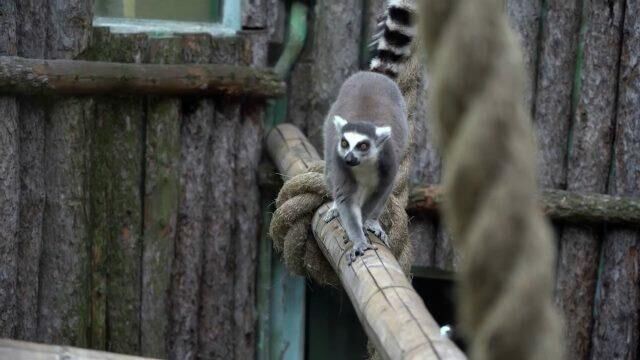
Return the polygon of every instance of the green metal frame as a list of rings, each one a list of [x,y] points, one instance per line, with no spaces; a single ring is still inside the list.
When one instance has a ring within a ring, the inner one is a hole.
[[[273,253],[271,241],[268,237],[267,230],[273,210],[273,197],[269,195],[263,197],[263,228],[259,245],[258,286],[257,292],[258,310],[258,324],[257,359],[262,360],[280,359],[287,360],[299,360],[304,358],[305,340],[306,305],[306,278],[290,275],[279,257]],[[291,69],[303,48],[307,34],[307,26],[308,6],[300,2],[294,2],[290,7],[288,37],[284,50],[275,66],[276,73],[283,79],[287,78]],[[287,96],[268,101],[265,123],[265,127],[267,131],[271,128],[285,121],[287,116]]]

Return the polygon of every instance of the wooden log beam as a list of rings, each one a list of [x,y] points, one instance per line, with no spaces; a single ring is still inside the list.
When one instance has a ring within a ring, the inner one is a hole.
[[[152,360],[151,358],[147,358],[103,352],[66,346],[50,345],[41,344],[19,341],[4,339],[0,339],[0,359],[27,360],[56,360],[60,359],[73,360]]]
[[[553,220],[575,223],[608,223],[635,226],[640,225],[640,198],[622,197],[591,193],[580,193],[558,190],[545,190],[541,192],[540,201],[544,212]],[[436,185],[424,185],[412,189],[407,210],[419,212],[423,211],[432,212],[437,212],[443,201],[443,189]]]
[[[410,283],[397,261],[380,240],[376,241],[378,251],[369,251],[350,266],[347,263],[345,254],[350,250],[351,245],[343,242],[344,231],[337,219],[327,224],[321,219],[328,208],[328,203],[316,211],[312,222],[313,232],[320,247],[339,277],[367,334],[383,359],[465,359],[464,354],[447,338],[440,335],[439,327]],[[309,163],[320,159],[319,154],[299,129],[290,124],[281,124],[267,134],[267,150],[283,177],[288,178],[307,171]]]
[[[217,95],[263,97],[276,97],[284,94],[286,85],[269,69],[257,69],[246,66],[181,64],[177,65],[145,64],[132,64],[71,60],[51,60],[29,59],[12,56],[0,56],[0,93],[32,95],[50,95],[55,94],[70,95],[123,94],[146,95]]]

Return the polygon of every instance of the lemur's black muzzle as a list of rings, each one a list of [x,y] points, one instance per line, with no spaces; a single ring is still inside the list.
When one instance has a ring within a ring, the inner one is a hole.
[[[345,160],[346,164],[350,166],[355,166],[359,165],[360,161],[359,160],[356,156],[354,156],[352,152],[350,152],[346,155]]]

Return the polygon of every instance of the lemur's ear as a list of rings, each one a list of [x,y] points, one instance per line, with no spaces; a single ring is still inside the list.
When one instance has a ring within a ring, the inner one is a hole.
[[[385,143],[391,136],[391,127],[385,126],[387,127],[376,127],[376,144],[379,146]]]
[[[340,133],[341,133],[342,129],[347,123],[347,121],[340,116],[339,115],[335,115],[333,119],[334,124],[337,132]]]

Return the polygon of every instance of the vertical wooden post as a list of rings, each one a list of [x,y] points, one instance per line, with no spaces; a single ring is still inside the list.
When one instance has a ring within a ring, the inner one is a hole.
[[[13,337],[15,333],[18,312],[16,299],[18,252],[18,237],[19,221],[18,217],[19,195],[18,108],[15,98],[0,96],[0,113],[2,117],[0,124],[0,176],[0,222],[0,291],[0,337]],[[16,35],[16,27],[17,9],[15,0],[11,0],[0,3],[0,55],[15,55],[17,50]]]
[[[88,345],[87,331],[89,318],[89,229],[88,210],[88,160],[90,136],[88,126],[92,102],[88,99],[66,98],[55,102],[48,112],[48,120],[45,131],[45,182],[46,202],[44,215],[42,256],[40,278],[38,321],[38,341],[84,347]],[[73,58],[86,48],[91,28],[86,24],[91,24],[93,16],[91,2],[83,0],[52,0],[47,3],[48,14],[46,24],[41,25],[47,27],[47,54],[52,58]]]
[[[16,339],[35,341],[38,317],[38,295],[40,264],[42,245],[42,231],[45,200],[44,181],[45,105],[29,97],[19,98],[20,118],[20,204],[19,253],[17,295],[20,300],[18,304],[19,319],[16,334]],[[47,10],[42,8],[42,0],[22,0],[17,2],[18,16],[18,55],[30,58],[45,58],[47,26],[41,26],[46,22]]]
[[[640,263],[640,235],[638,230],[626,227],[612,226],[605,235],[602,245],[602,265],[598,287],[595,312],[596,316],[593,334],[592,358],[619,358],[623,359],[637,357],[639,353],[640,324],[638,320],[640,307],[640,288],[638,267]],[[636,0],[628,0],[619,4],[625,6],[623,26],[620,30],[623,34],[618,83],[617,116],[613,163],[613,176],[609,181],[609,191],[615,195],[640,196],[640,68],[638,64],[638,54],[640,54],[640,3]]]
[[[141,355],[162,358],[167,358],[167,340],[169,332],[169,293],[175,248],[179,186],[180,134],[181,121],[180,116],[180,100],[173,98],[149,97],[147,101],[144,201],[144,231],[142,241],[142,270],[141,322]],[[167,39],[149,39],[148,60],[152,63],[161,63],[170,64],[179,62],[181,55],[181,43],[177,37]]]
[[[571,131],[572,142],[569,150],[567,168],[567,191],[602,193],[606,192],[610,172],[617,97],[616,99],[621,44],[624,1],[617,0],[605,4],[599,1],[587,0],[584,4],[585,25],[583,57],[584,61],[580,69],[581,85],[576,96],[578,100]],[[593,226],[565,226],[562,230],[558,260],[556,296],[557,302],[564,313],[567,324],[569,352],[581,358],[588,356],[591,347],[591,335],[593,327],[593,310],[601,243],[601,229]],[[595,358],[606,358],[608,355],[594,347],[590,354]],[[551,97],[558,95],[547,91],[546,96]],[[553,159],[547,159],[551,164]]]

